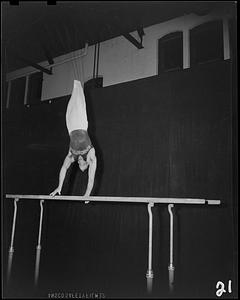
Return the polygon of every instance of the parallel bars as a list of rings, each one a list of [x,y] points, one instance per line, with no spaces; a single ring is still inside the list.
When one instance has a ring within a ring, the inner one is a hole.
[[[156,198],[134,197],[114,197],[92,196],[88,197],[74,196],[60,196],[38,195],[17,195],[7,194],[6,198],[14,199],[14,211],[10,246],[8,259],[7,278],[8,282],[10,278],[12,263],[14,248],[13,249],[15,231],[17,212],[17,203],[19,199],[36,200],[36,199],[40,200],[40,215],[39,226],[38,243],[36,249],[36,254],[35,271],[34,282],[37,286],[39,275],[39,269],[41,249],[41,236],[42,230],[43,210],[43,206],[44,200],[64,200],[78,201],[103,202],[115,202],[138,203],[146,203],[148,204],[147,208],[149,217],[149,232],[148,255],[148,267],[146,275],[147,281],[147,290],[150,294],[152,291],[153,278],[152,259],[152,234],[153,222],[152,207],[156,204],[168,204],[168,210],[170,218],[170,256],[168,269],[169,271],[169,287],[170,291],[173,291],[174,277],[173,250],[173,216],[172,209],[174,206],[174,204],[197,204],[220,205],[220,200],[195,199],[187,198]]]

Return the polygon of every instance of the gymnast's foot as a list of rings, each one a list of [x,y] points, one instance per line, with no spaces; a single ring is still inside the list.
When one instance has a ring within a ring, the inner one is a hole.
[[[85,204],[88,204],[89,202],[90,201],[85,201]]]

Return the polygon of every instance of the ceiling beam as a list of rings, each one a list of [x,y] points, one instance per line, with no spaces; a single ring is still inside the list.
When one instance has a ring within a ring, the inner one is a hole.
[[[141,43],[136,40],[130,33],[123,34],[123,36],[128,40],[135,46],[139,49],[140,49],[144,48],[142,44],[142,37],[141,39]]]
[[[33,67],[49,75],[52,75],[52,70],[47,69],[29,60],[22,57],[13,51],[12,50],[8,50],[9,54],[10,53],[19,60],[24,62],[28,64],[28,65]]]
[[[49,64],[50,65],[54,64],[54,61],[52,55],[51,56],[50,51],[45,47],[47,46],[42,45],[43,50],[45,57],[46,57]]]
[[[145,34],[143,28],[138,28],[137,31],[141,41],[141,43],[142,45],[143,37]]]

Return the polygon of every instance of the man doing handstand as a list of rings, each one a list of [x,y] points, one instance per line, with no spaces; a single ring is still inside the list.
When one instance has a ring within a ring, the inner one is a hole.
[[[94,183],[97,161],[94,147],[93,146],[88,134],[88,123],[86,107],[85,98],[83,90],[80,82],[74,79],[74,85],[72,94],[70,99],[68,105],[66,113],[66,123],[70,139],[69,151],[64,161],[59,174],[59,182],[58,187],[49,195],[54,196],[58,193],[60,196],[67,170],[74,161],[78,162],[79,167],[82,172],[88,169],[88,182],[85,194],[82,196],[90,196]],[[84,202],[88,203],[89,201]]]

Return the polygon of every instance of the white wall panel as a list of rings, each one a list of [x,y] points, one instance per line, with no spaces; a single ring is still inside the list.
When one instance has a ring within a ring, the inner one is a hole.
[[[145,34],[143,37],[143,49],[138,49],[130,42],[122,36],[106,41],[100,44],[98,75],[103,76],[103,85],[106,86],[134,80],[151,76],[157,75],[158,57],[158,39],[169,33],[176,31],[183,31],[185,36],[183,54],[184,68],[189,67],[189,30],[194,27],[202,23],[217,19],[222,19],[226,20],[226,14],[216,13],[215,14],[203,16],[197,16],[193,14],[187,15],[145,28],[144,29]],[[44,74],[43,88],[42,93],[42,100],[46,100],[71,94],[74,78],[84,82],[92,78],[93,74],[94,50],[94,46],[88,47],[87,55],[77,59],[57,66],[53,68],[53,75]],[[35,69],[29,67],[7,74],[7,79],[10,79]],[[53,59],[57,62],[76,56],[82,53],[84,49],[79,50]],[[229,53],[229,46],[225,38],[224,51]],[[137,32],[130,33],[139,41]],[[226,21],[224,31],[227,35]],[[40,64],[46,67],[46,61]]]

